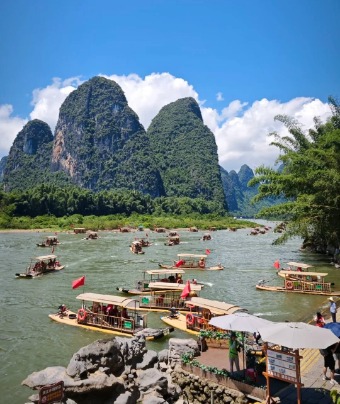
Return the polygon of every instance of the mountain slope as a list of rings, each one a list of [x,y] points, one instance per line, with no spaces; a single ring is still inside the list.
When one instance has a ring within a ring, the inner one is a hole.
[[[150,140],[150,144],[154,158],[164,184],[164,189],[167,196],[174,196],[196,198],[201,197],[208,200],[214,201],[221,205],[225,204],[225,200],[218,162],[217,148],[214,135],[208,127],[204,125],[198,103],[192,98],[184,98],[164,106],[152,121],[147,132]]]
[[[152,158],[146,133],[137,116],[128,105],[124,94],[118,84],[102,77],[95,77],[80,86],[66,98],[60,109],[59,119],[56,128],[52,159],[52,170],[57,171],[61,170],[67,173],[76,185],[96,191],[106,189],[133,189],[155,196],[163,195],[163,189],[161,180]]]
[[[21,190],[29,188],[48,180],[50,173],[50,164],[53,140],[53,136],[50,127],[43,121],[35,119],[27,123],[24,127],[18,134],[15,139],[8,155],[3,173],[3,179],[4,189],[8,191],[16,189]]]

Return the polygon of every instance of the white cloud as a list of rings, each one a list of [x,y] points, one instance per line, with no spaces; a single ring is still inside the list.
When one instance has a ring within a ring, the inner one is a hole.
[[[39,119],[49,124],[50,127],[53,133],[59,116],[59,109],[66,97],[73,91],[74,91],[81,82],[79,78],[75,77],[63,81],[58,78],[53,78],[52,84],[44,88],[33,90],[33,98],[31,104],[34,108],[30,115],[30,119]]]
[[[218,92],[216,95],[216,100],[219,101],[224,101],[223,93],[222,92]]]
[[[212,131],[215,135],[219,156],[220,164],[228,171],[233,169],[238,171],[242,164],[248,164],[252,169],[262,164],[272,166],[278,155],[278,149],[268,145],[272,140],[268,135],[271,131],[276,131],[280,134],[288,133],[282,123],[274,121],[275,115],[284,114],[294,117],[307,129],[314,126],[313,118],[318,115],[323,122],[330,114],[329,106],[317,99],[307,98],[296,98],[284,103],[277,100],[262,99],[250,105],[246,102],[235,100],[224,106],[219,110],[206,106],[207,102],[199,99],[199,95],[187,81],[167,73],[153,73],[142,78],[136,74],[131,74],[126,76],[110,75],[104,76],[117,82],[122,88],[130,106],[138,115],[142,124],[147,128],[152,120],[163,106],[184,97],[193,97],[200,105],[204,122]],[[55,78],[50,85],[33,91],[31,119],[37,118],[47,122],[53,131],[57,121],[61,104],[65,99],[81,82],[79,78],[70,78],[66,80]],[[7,155],[15,137],[27,120],[12,116],[13,108],[9,105],[0,105],[0,155]]]
[[[198,95],[192,86],[185,80],[181,78],[177,78],[168,73],[152,73],[143,79],[139,76],[135,74],[131,74],[127,76],[120,76],[114,75],[108,76],[104,76],[118,83],[123,90],[130,106],[138,115],[143,126],[147,129],[152,120],[162,107],[181,98],[188,97],[192,97],[198,101]]]
[[[274,100],[263,99],[255,102],[247,109],[241,111],[240,108],[235,108],[235,116],[231,116],[227,113],[228,118],[222,121],[225,113],[223,109],[217,120],[220,122],[217,129],[214,123],[210,126],[211,117],[212,115],[210,110],[207,111],[203,110],[202,114],[205,120],[207,114],[207,125],[214,131],[218,148],[220,165],[229,171],[233,169],[238,171],[242,164],[247,164],[253,169],[263,164],[269,166],[273,166],[275,161],[278,156],[278,149],[268,144],[274,139],[269,137],[269,133],[276,131],[279,135],[288,134],[287,130],[282,123],[273,120],[275,116],[281,114],[288,115],[295,118],[303,125],[303,129],[306,130],[314,126],[313,118],[318,115],[322,121],[325,121],[331,114],[328,104],[323,103],[317,99],[299,97],[284,103]],[[246,104],[238,104],[244,108]]]
[[[23,127],[28,121],[19,117],[12,116],[13,110],[12,105],[6,104],[4,105],[0,105],[0,154],[0,158],[3,156],[8,155],[10,147],[11,147],[16,136],[18,132],[22,130]]]

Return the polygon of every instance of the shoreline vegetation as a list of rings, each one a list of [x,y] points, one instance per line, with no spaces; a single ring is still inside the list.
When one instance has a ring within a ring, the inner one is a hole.
[[[183,228],[188,229],[195,227],[199,230],[209,231],[210,229],[219,230],[253,228],[260,225],[252,221],[225,216],[210,215],[178,216],[173,215],[169,216],[136,215],[126,216],[120,215],[98,216],[84,216],[78,214],[70,216],[58,217],[51,215],[38,216],[33,218],[29,217],[13,217],[0,220],[0,232],[40,231],[45,232],[51,231],[57,232],[69,231],[76,227],[83,227],[88,230],[99,231],[113,231],[125,227],[137,230],[141,228],[144,229],[152,230],[158,227],[163,227],[167,229],[174,229]]]

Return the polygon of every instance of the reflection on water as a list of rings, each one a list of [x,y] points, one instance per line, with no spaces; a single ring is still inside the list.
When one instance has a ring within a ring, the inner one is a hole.
[[[41,242],[45,235],[38,232],[26,233],[0,233],[0,243],[1,261],[0,265],[1,283],[0,303],[2,307],[0,356],[1,360],[0,379],[0,389],[3,403],[22,404],[33,391],[20,385],[21,381],[31,373],[49,366],[67,366],[71,357],[79,348],[107,335],[54,323],[48,318],[48,314],[56,311],[58,306],[63,303],[75,311],[80,303],[74,298],[83,291],[110,294],[117,294],[116,287],[134,285],[146,269],[158,269],[158,263],[172,263],[178,253],[204,253],[207,248],[211,251],[207,263],[211,266],[221,263],[226,268],[222,271],[208,271],[186,270],[188,277],[197,279],[206,284],[200,296],[239,305],[258,315],[271,320],[300,320],[311,319],[317,309],[327,305],[326,298],[321,297],[257,291],[254,286],[261,279],[267,280],[269,284],[279,285],[282,281],[276,274],[272,263],[278,258],[282,264],[288,261],[302,261],[317,266],[318,271],[329,273],[330,282],[340,285],[340,272],[328,263],[327,258],[298,251],[302,241],[295,239],[282,246],[270,245],[277,236],[272,231],[264,235],[250,236],[247,228],[236,232],[222,231],[212,232],[212,240],[203,242],[201,238],[204,232],[193,233],[186,231],[179,231],[182,243],[171,247],[163,245],[167,235],[148,232],[149,238],[153,245],[145,249],[145,255],[133,255],[128,248],[135,236],[145,236],[143,232],[131,233],[99,232],[99,240],[83,240],[83,235],[61,233],[58,237],[61,243],[55,250],[61,262],[66,265],[65,270],[32,280],[15,278],[15,272],[23,272],[32,256],[48,254],[50,249],[36,247],[36,243]],[[150,313],[147,318],[151,327],[162,327],[161,314]],[[71,288],[72,281],[86,274],[86,286],[75,290]],[[159,350],[168,346],[166,341],[148,342],[148,348]],[[192,337],[184,332],[176,331],[170,337]]]

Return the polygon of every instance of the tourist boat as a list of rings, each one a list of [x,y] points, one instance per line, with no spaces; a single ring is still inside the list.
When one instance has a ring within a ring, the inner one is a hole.
[[[93,231],[89,231],[87,234],[86,238],[84,239],[89,240],[94,240],[99,238],[97,237],[99,237],[97,232]]]
[[[144,335],[146,339],[158,339],[164,337],[174,330],[170,327],[155,329],[147,328],[147,314],[140,313],[138,310],[138,302],[134,299],[111,295],[107,295],[92,293],[82,293],[75,298],[82,301],[81,306],[76,313],[68,309],[63,316],[61,313],[49,314],[49,318],[62,324],[70,325],[92,330],[106,332],[106,333],[130,337],[138,335]]]
[[[86,228],[75,228],[73,229],[74,233],[75,234],[81,234],[86,233]]]
[[[37,243],[37,246],[40,247],[49,247],[58,245],[61,243],[58,240],[57,236],[47,236],[45,240],[41,243]]]
[[[177,236],[169,236],[167,242],[164,243],[165,245],[170,246],[176,245],[180,244],[180,239],[179,235],[175,235]]]
[[[278,270],[277,274],[282,277],[285,278],[289,278],[281,271],[291,271],[291,277],[293,278],[297,275],[302,272],[309,271],[310,268],[313,268],[313,266],[311,265],[299,262],[288,262],[287,264],[287,268],[282,269]]]
[[[166,232],[166,228],[161,227],[157,227],[153,230],[157,233],[164,233]]]
[[[185,288],[188,288],[187,284],[179,284],[156,282],[149,283],[150,292],[136,297],[139,302],[139,310],[144,311],[152,311],[161,312],[168,311],[172,308],[181,311],[187,311],[191,309],[185,304],[187,298],[181,297]],[[194,282],[190,282],[190,290],[186,295],[190,297],[198,296],[203,286],[203,285],[192,283]]]
[[[148,294],[152,291],[158,290],[159,291],[165,291],[171,289],[176,290],[183,289],[185,286],[179,287],[179,285],[183,285],[183,276],[186,272],[184,270],[175,268],[177,269],[166,269],[150,270],[144,271],[143,275],[143,279],[137,281],[136,286],[132,288],[121,287],[117,287],[117,291],[124,293],[135,295]],[[193,285],[197,285],[198,283],[196,279],[190,281]],[[151,283],[151,287],[149,286]]]
[[[216,265],[218,266],[206,267],[206,261],[207,255],[201,254],[186,254],[180,253],[182,254],[177,254],[178,259],[171,265],[159,264],[159,267],[167,269],[174,268],[190,269],[209,270],[222,270],[225,268],[220,264]]]
[[[60,271],[60,270],[64,269],[65,265],[61,265],[59,261],[57,261],[57,256],[52,254],[51,255],[39,256],[32,258],[29,265],[24,273],[16,273],[16,278],[29,278],[27,279],[38,277],[50,272]]]
[[[144,254],[144,251],[142,249],[142,245],[140,241],[138,240],[136,240],[131,243],[130,248],[131,252],[135,254]]]
[[[145,248],[143,247],[148,247],[152,245],[152,243],[146,238],[138,238],[137,242],[138,241],[140,242],[142,247]]]
[[[292,276],[293,271],[289,270],[280,270],[280,276],[284,278],[283,286],[270,286],[266,284],[266,281],[262,280],[257,283],[256,288],[262,290],[280,292],[295,293],[299,293],[313,295],[340,296],[340,291],[332,291],[333,284],[329,282],[325,282],[325,278],[328,274],[327,273],[309,272],[297,272]]]
[[[193,334],[198,335],[201,330],[213,329],[215,328],[208,324],[212,317],[231,314],[247,310],[233,304],[197,297],[191,297],[186,300],[185,304],[189,311],[188,313],[179,313],[175,316],[172,314],[161,317],[161,320],[170,326]]]

